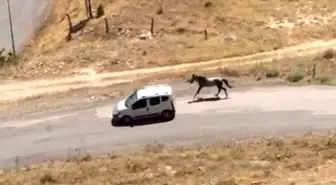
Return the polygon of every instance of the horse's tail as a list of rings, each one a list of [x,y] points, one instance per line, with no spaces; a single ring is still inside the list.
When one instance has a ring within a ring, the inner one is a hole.
[[[232,86],[230,86],[227,79],[223,78],[222,80],[226,85],[227,86],[230,88],[232,88]]]

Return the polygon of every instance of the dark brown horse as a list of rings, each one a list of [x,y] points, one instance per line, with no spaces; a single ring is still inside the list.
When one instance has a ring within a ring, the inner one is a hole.
[[[192,83],[196,80],[199,86],[199,87],[193,98],[195,99],[195,97],[199,94],[200,90],[204,87],[211,87],[216,86],[218,89],[218,93],[215,95],[217,98],[221,90],[225,90],[224,91],[227,99],[228,97],[228,96],[226,88],[223,87],[223,81],[227,87],[232,88],[232,86],[230,86],[227,79],[219,77],[211,77],[211,78],[194,74],[193,73],[191,79],[186,82]]]

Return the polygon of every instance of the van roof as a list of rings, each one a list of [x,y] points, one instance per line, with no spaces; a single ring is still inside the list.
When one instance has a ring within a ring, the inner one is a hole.
[[[146,97],[162,96],[166,95],[168,96],[172,95],[172,87],[170,85],[166,84],[160,84],[158,85],[146,86],[143,88],[138,90],[137,93],[137,98],[140,99]]]

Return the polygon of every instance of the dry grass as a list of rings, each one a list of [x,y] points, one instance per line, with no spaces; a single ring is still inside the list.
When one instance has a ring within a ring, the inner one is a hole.
[[[219,69],[219,71],[222,75],[222,76],[246,78],[257,80],[267,79],[274,78],[279,78],[289,82],[302,82],[302,81],[310,83],[320,83],[324,84],[333,82],[336,78],[336,58],[330,58],[328,59],[320,56],[315,58],[307,57],[300,57],[289,59],[275,60],[270,63],[263,63],[244,66],[230,67],[230,69],[225,69],[231,71],[230,73],[224,72],[222,68]]]
[[[105,184],[149,184],[198,184],[223,185],[246,184],[250,185],[269,184],[279,185],[288,184],[319,184],[336,183],[333,181],[336,170],[335,156],[336,136],[333,132],[329,134],[307,134],[303,136],[290,138],[252,139],[245,141],[222,142],[207,146],[175,148],[167,148],[162,145],[152,145],[139,152],[123,156],[111,155],[105,157],[95,158],[88,156],[81,158],[70,159],[66,162],[54,162],[37,166],[25,167],[19,170],[0,172],[0,184],[12,185],[33,184]]]
[[[190,79],[191,74],[195,73],[208,76],[221,76],[227,78],[233,87],[252,86],[292,85],[322,84],[327,85],[336,85],[336,62],[335,58],[328,59],[321,57],[323,54],[319,57],[314,58],[300,57],[289,59],[275,60],[269,63],[262,63],[250,65],[225,67],[207,71],[200,69],[193,69],[188,71],[167,73],[153,74],[142,77],[132,83],[124,83],[117,85],[112,85],[105,87],[96,87],[73,89],[62,93],[48,94],[47,95],[29,98],[20,101],[7,103],[5,102],[0,102],[0,110],[4,115],[21,112],[18,109],[33,111],[36,109],[42,110],[53,107],[55,108],[71,106],[75,104],[91,104],[95,101],[105,101],[109,99],[127,95],[136,88],[140,88],[145,84],[165,83],[172,84],[174,88],[177,88],[183,91],[187,79]],[[77,97],[75,100],[73,97]]]
[[[226,57],[244,55],[258,52],[267,51],[316,39],[329,39],[335,37],[335,12],[336,4],[329,0],[312,1],[272,0],[266,1],[262,0],[244,1],[229,0],[187,1],[176,0],[160,1],[132,0],[107,0],[93,1],[93,7],[97,9],[98,3],[103,3],[105,8],[105,16],[109,21],[111,31],[108,35],[104,33],[104,17],[90,21],[82,34],[78,33],[69,44],[65,40],[67,33],[67,22],[64,18],[64,13],[69,13],[73,19],[74,24],[85,18],[84,5],[84,0],[55,0],[54,6],[44,27],[26,50],[20,65],[13,67],[11,74],[17,77],[33,77],[67,75],[75,73],[76,69],[83,67],[91,67],[100,72],[169,65]],[[153,39],[139,40],[141,32],[149,30],[151,17],[155,18],[155,35]],[[204,40],[204,29],[208,30],[208,39]],[[159,11],[162,6],[162,12]]]
[[[184,80],[190,78],[191,74],[194,73],[210,76],[220,76],[228,78],[229,80],[240,81],[246,81],[247,83],[255,81],[263,81],[267,80],[278,79],[286,83],[295,83],[300,84],[305,83],[324,84],[335,85],[336,81],[336,57],[325,57],[324,54],[326,53],[322,53],[313,57],[305,57],[287,58],[279,60],[274,60],[268,63],[259,63],[239,66],[221,67],[217,68],[217,70],[212,70],[194,69],[179,73],[155,75],[155,79],[179,78]],[[153,77],[149,77],[148,82],[153,81]]]

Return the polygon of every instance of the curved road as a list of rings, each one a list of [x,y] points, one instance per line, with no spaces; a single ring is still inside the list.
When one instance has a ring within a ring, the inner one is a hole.
[[[44,14],[51,0],[9,0],[11,5],[11,9],[13,28],[14,35],[16,48],[16,51],[19,52],[23,49],[22,47],[27,44],[34,32],[36,27],[44,18]],[[0,3],[0,49],[4,48],[8,51],[12,51],[11,39],[7,6],[6,0],[1,0]]]
[[[21,165],[53,157],[63,158],[75,154],[75,149],[79,148],[87,152],[102,153],[114,151],[130,147],[153,143],[154,141],[167,144],[185,144],[186,142],[209,141],[216,139],[226,139],[246,137],[263,134],[263,135],[286,134],[313,130],[322,131],[332,129],[336,126],[336,88],[320,86],[318,87],[311,86],[307,87],[285,87],[257,88],[245,90],[234,89],[229,92],[231,98],[225,100],[187,104],[191,97],[177,97],[177,118],[171,122],[135,127],[114,127],[110,126],[110,120],[113,103],[105,106],[75,111],[69,111],[40,116],[34,115],[20,119],[3,121],[0,125],[0,167],[13,167],[15,156],[19,156]],[[209,93],[215,89],[208,89]],[[207,92],[203,91],[203,96]]]

